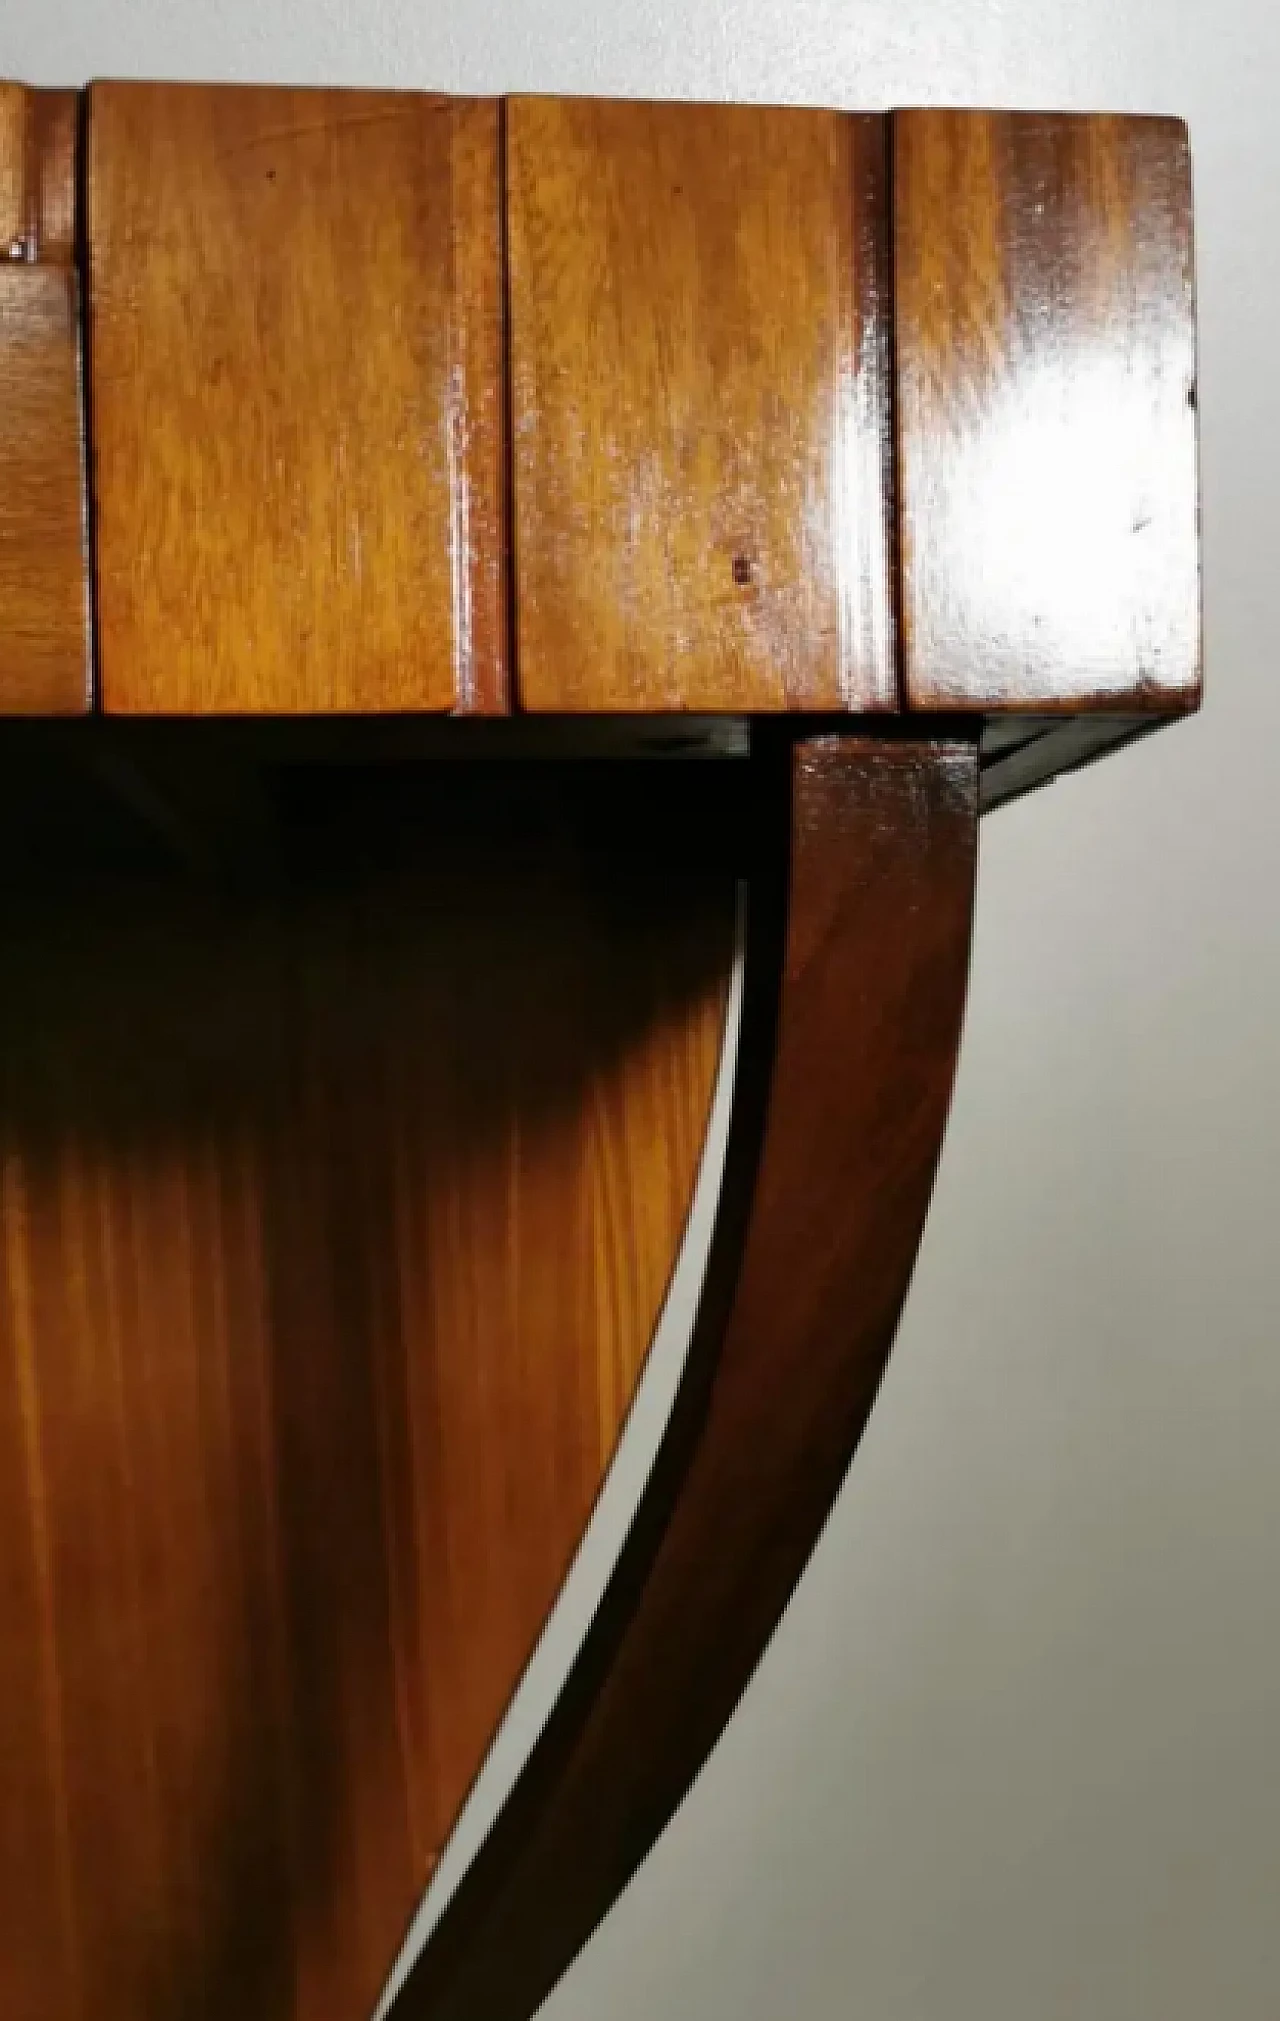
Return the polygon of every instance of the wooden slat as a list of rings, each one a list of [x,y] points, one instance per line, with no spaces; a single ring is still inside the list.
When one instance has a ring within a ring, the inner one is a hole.
[[[76,194],[76,135],[79,95],[76,91],[36,89],[0,80],[0,257],[68,266],[74,259]]]
[[[825,112],[519,98],[507,108],[519,697],[530,710],[787,710],[894,706],[883,477],[886,399],[884,120]]]
[[[0,448],[0,714],[75,714],[88,708],[90,684],[77,284],[74,272],[76,94],[0,83]]]
[[[344,2021],[367,2015],[578,1543],[636,1384],[688,1210],[717,1062],[734,915],[731,877],[673,861],[637,864],[627,826],[579,819],[563,790],[466,768],[403,793],[401,810],[433,809],[423,868],[354,873],[344,829],[334,868],[240,899],[154,878],[0,893],[0,2004],[5,2021],[131,2021],[163,2016]],[[349,818],[362,836],[388,788],[374,783]]]
[[[412,94],[107,84],[91,90],[90,137],[94,460],[103,705],[118,712],[497,710],[506,706],[497,104]]]
[[[1201,692],[1191,191],[1186,129],[1168,119],[911,111],[893,115],[897,394],[903,640],[908,701],[920,709],[1091,709],[1170,712],[1195,706]]]

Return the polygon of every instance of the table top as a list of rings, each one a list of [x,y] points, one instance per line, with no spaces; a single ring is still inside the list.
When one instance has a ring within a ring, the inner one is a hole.
[[[551,740],[596,717],[626,742],[679,737],[702,749],[762,716],[981,719],[990,800],[1004,799],[1198,706],[1202,684],[1190,153],[1183,125],[1165,118],[939,111],[870,113],[551,98],[461,99],[432,94],[105,83],[74,93],[0,86],[0,545],[0,716],[442,718],[459,739],[482,717],[548,719]]]

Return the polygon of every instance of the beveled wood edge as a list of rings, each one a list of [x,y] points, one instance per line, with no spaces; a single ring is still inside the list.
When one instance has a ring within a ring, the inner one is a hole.
[[[749,885],[746,964],[737,1087],[717,1226],[681,1388],[627,1541],[569,1679],[500,1817],[389,2007],[397,2021],[528,2021],[654,1844],[712,1749],[764,1650],[824,1523],[875,1399],[920,1241],[948,1109],[965,995],[975,866],[978,755],[972,737],[938,742],[853,735],[793,738],[781,730],[757,752],[758,854]]]

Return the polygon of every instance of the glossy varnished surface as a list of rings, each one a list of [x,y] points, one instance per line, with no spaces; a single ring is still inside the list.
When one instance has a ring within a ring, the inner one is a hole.
[[[967,971],[977,815],[977,752],[971,744],[816,739],[798,746],[790,781],[777,779],[776,808],[762,807],[761,861],[747,922],[748,968],[734,1125],[717,1235],[682,1392],[622,1560],[571,1678],[524,1776],[392,2011],[397,2021],[527,2021],[645,1855],[712,1748],[776,1624],[824,1521],[876,1395],[920,1238],[950,1097]],[[777,886],[789,841],[791,874],[784,904]]]
[[[813,111],[517,98],[509,102],[507,146],[519,697],[532,710],[781,710],[877,708],[894,705],[882,448],[887,420],[884,120]]]
[[[0,258],[67,266],[72,262],[75,239],[75,167],[78,94],[70,90],[47,90],[0,81]]]
[[[0,82],[0,715],[77,713],[88,708],[90,678],[84,512],[77,281],[72,269],[75,183],[76,93],[34,90]]]
[[[1186,129],[1166,119],[923,111],[894,114],[895,321],[903,645],[908,704],[917,708],[1179,711],[1199,700],[1200,641],[1191,188]]]
[[[107,84],[90,91],[89,220],[92,284],[93,465],[103,703],[110,712],[168,712],[496,709],[506,705],[497,103],[409,94]]]
[[[28,870],[0,898],[0,1597],[0,2013],[12,2021],[348,2021],[370,2013],[400,1937],[580,1537],[653,1329],[689,1201],[720,1041],[733,902],[728,877],[637,857],[617,823],[578,816],[560,790],[466,773],[400,787],[406,830],[389,854],[408,859],[422,804],[438,811],[403,871],[353,867],[392,790],[384,780],[355,802],[341,848],[306,876],[218,892],[154,876],[43,888]],[[328,828],[333,786],[295,810],[309,859]]]
[[[92,253],[92,481],[102,705],[118,713],[396,712],[757,713],[895,709],[1155,716],[1183,714],[1200,699],[1198,528],[1190,170],[1185,130],[1172,119],[932,111],[877,117],[792,109],[181,86],[104,85],[89,94],[88,220],[75,218],[76,94],[0,86],[0,312],[0,707],[37,712],[83,707],[86,674],[73,263],[79,230]]]

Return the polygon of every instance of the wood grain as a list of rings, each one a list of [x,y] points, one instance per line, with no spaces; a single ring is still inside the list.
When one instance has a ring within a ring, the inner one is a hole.
[[[507,706],[497,104],[416,94],[108,84],[91,89],[90,224],[95,491],[102,695],[107,710],[124,713],[493,710]]]
[[[0,80],[0,259],[71,266],[75,250],[76,179],[76,135],[79,95],[76,91],[39,89]]]
[[[0,2013],[17,2021],[347,2021],[367,2013],[580,1538],[646,1352],[689,1204],[718,1054],[732,931],[732,883],[718,872],[636,862],[614,830],[569,822],[563,790],[465,770],[400,795],[438,808],[425,859],[400,872],[353,866],[350,835],[300,880],[219,891],[153,877],[0,892],[0,1900]]]
[[[713,1747],[776,1625],[824,1522],[875,1398],[920,1239],[946,1117],[964,999],[975,861],[977,757],[975,744],[821,738],[797,745],[790,779],[776,782],[781,815],[752,893],[734,1131],[710,1269],[681,1395],[617,1573],[529,1765],[391,2011],[395,2021],[527,2021],[634,1872]],[[790,830],[790,892],[776,888]]]
[[[508,102],[507,137],[519,693],[529,710],[760,711],[894,707],[884,462],[887,429],[885,121],[798,110],[518,98]]]
[[[77,284],[74,270],[76,94],[0,83],[0,314],[0,715],[78,713],[88,708],[90,678]]]
[[[1184,126],[1168,119],[915,111],[893,115],[897,395],[903,644],[908,701],[915,708],[1187,710],[1200,700],[1200,643],[1195,351],[1189,149]]]

